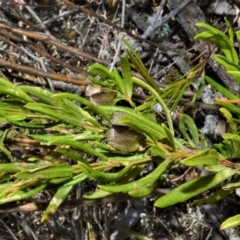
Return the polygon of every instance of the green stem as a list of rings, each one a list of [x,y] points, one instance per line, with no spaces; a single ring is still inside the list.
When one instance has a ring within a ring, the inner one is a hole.
[[[134,83],[138,85],[152,93],[157,100],[161,105],[163,109],[165,112],[165,113],[167,120],[168,125],[171,132],[174,137],[174,131],[171,117],[168,109],[166,105],[160,96],[157,91],[154,90],[151,86],[139,79],[135,77],[132,78],[133,82]]]

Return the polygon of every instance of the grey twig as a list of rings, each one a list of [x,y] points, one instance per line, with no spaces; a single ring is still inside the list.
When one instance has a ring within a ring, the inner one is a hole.
[[[194,0],[186,0],[183,2],[177,7],[166,16],[164,17],[162,22],[159,24],[155,26],[154,25],[154,30],[155,30],[160,27],[164,24],[168,22],[169,20],[173,18],[183,9]]]
[[[60,14],[53,17],[43,22],[44,25],[50,25],[54,22],[61,18],[67,17],[72,15],[80,11],[78,9],[75,9],[61,13]]]
[[[162,10],[166,3],[166,0],[162,0],[161,4],[159,5],[158,9],[153,18],[153,21],[152,22],[147,29],[141,36],[141,37],[145,39],[149,36],[154,32],[154,28],[156,27],[154,27],[159,17]],[[162,24],[162,21],[159,23]]]

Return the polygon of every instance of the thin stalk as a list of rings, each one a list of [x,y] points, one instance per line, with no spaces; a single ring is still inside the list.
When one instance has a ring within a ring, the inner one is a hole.
[[[168,109],[166,105],[160,96],[157,91],[154,90],[151,86],[139,79],[135,77],[132,78],[133,82],[134,83],[142,87],[143,88],[144,88],[153,94],[153,95],[161,105],[163,109],[165,112],[165,113],[167,120],[168,125],[171,132],[174,137],[174,130],[171,117]]]

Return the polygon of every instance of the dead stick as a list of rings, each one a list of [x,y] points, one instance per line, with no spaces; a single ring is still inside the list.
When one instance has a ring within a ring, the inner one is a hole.
[[[2,60],[0,60],[0,67],[3,67],[13,69],[17,71],[26,73],[30,74],[47,78],[51,78],[51,79],[63,82],[70,83],[78,85],[85,85],[89,83],[90,82],[86,79],[81,79],[75,78],[68,76],[61,75],[54,73],[45,72],[34,68],[20,65],[6,61]]]
[[[100,205],[111,203],[124,201],[136,199],[136,198],[130,196],[130,195],[124,193],[120,193],[118,194],[114,194],[110,196],[104,198],[94,199],[82,199],[66,200],[61,204],[59,208],[62,209],[73,209],[77,207],[84,207]],[[45,210],[50,203],[49,201],[38,201],[34,202],[21,204],[7,204],[0,206],[0,213],[13,212],[29,212],[36,211]],[[171,190],[169,189],[156,189],[151,195],[143,197],[150,197],[157,196],[159,197],[169,192]]]
[[[38,53],[42,56],[43,56],[60,65],[76,73],[83,74],[81,75],[87,76],[87,71],[85,71],[76,67],[73,66],[65,62],[60,59],[53,57],[52,55],[40,48],[35,46],[31,43],[26,42],[22,40],[23,39],[19,37],[10,33],[9,31],[3,30],[2,31],[2,35],[4,36],[0,36],[0,39],[1,37],[4,41],[4,37],[6,37],[10,39],[12,39],[23,44],[25,46]]]
[[[51,44],[57,47],[64,52],[68,52],[73,54],[76,56],[85,58],[94,62],[97,62],[105,65],[109,65],[110,63],[106,61],[93,56],[93,55],[86,53],[75,48],[63,45],[60,41],[57,40],[52,38],[46,34],[39,32],[29,31],[21,29],[10,27],[2,23],[0,23],[0,29],[5,29],[11,32],[16,34],[20,34],[22,36],[24,35],[30,38],[36,39],[37,40],[42,41],[46,43]]]
[[[166,47],[161,44],[162,43],[157,43],[150,41],[138,36],[127,30],[113,23],[109,20],[99,15],[92,11],[80,6],[73,3],[67,0],[62,0],[66,5],[72,8],[77,9],[91,16],[95,17],[101,21],[104,22],[110,26],[122,32],[124,32],[128,35],[141,42],[144,42],[151,46],[152,46],[159,49],[160,51],[165,52],[169,51],[169,47]]]

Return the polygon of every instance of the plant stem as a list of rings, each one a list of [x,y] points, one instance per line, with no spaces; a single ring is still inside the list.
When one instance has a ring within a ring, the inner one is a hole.
[[[133,82],[134,83],[138,85],[152,93],[157,100],[161,105],[163,109],[165,112],[165,113],[167,120],[168,125],[171,132],[174,137],[174,131],[171,117],[168,109],[166,105],[160,96],[157,91],[155,91],[152,87],[141,80],[135,77],[132,78]]]

